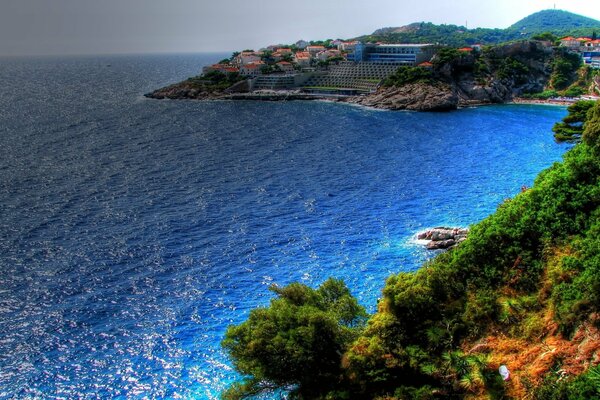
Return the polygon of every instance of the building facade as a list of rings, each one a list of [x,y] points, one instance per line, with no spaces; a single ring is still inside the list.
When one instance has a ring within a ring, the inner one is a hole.
[[[370,44],[356,43],[354,50],[346,56],[349,61],[360,62],[369,62],[386,64],[405,65],[409,65],[413,66],[425,62],[430,61],[435,53],[436,46],[429,44]]]

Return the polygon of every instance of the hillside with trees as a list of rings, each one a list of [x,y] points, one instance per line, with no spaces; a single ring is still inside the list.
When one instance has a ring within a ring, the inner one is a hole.
[[[465,26],[449,25],[438,25],[426,22],[414,23],[406,26],[395,28],[385,28],[377,30],[370,35],[361,36],[355,39],[367,42],[404,43],[437,43],[454,47],[459,47],[477,44],[497,44],[509,41],[532,38],[540,34],[548,32],[558,36],[574,35],[591,37],[600,33],[600,21],[561,10],[544,10],[531,15],[519,21],[506,29],[499,29],[481,28],[469,29]]]
[[[246,322],[229,328],[223,343],[237,369],[247,379],[231,387],[224,397],[230,399],[248,398],[265,391],[289,391],[294,399],[372,399],[383,400],[451,398],[458,399],[516,399],[563,400],[600,398],[600,148],[600,102],[571,109],[574,122],[586,110],[578,143],[564,156],[564,160],[541,173],[533,186],[501,204],[495,213],[472,227],[467,239],[457,247],[439,255],[415,272],[399,272],[387,280],[376,312],[365,322],[363,309],[358,305],[342,282],[329,280],[316,290],[299,284],[273,289],[277,296],[268,307],[254,310]],[[504,380],[498,371],[503,364],[509,368],[510,379]]]

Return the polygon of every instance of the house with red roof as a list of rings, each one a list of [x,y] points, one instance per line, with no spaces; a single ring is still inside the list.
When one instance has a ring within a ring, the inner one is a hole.
[[[571,36],[569,36],[564,38],[560,39],[561,46],[575,49],[580,47],[580,41],[579,41],[575,38]]]
[[[207,74],[207,73],[216,71],[221,72],[226,74],[229,73],[237,73],[239,72],[239,68],[232,66],[234,65],[228,64],[215,64],[203,67],[202,72],[203,74]]]
[[[261,68],[266,65],[265,64],[265,63],[261,61],[257,61],[255,62],[249,63],[241,66],[240,69],[240,74],[246,76],[257,76],[262,74]]]
[[[276,64],[283,72],[288,73],[292,73],[295,71],[292,63],[285,61],[279,61],[281,62],[277,62]]]
[[[311,56],[309,52],[296,52],[294,55],[294,61],[299,65],[302,67],[308,67],[310,66]]]
[[[585,43],[586,52],[587,51],[589,51],[591,49],[600,49],[600,40],[596,39],[598,40],[591,40]]]
[[[306,51],[310,53],[311,56],[315,56],[320,52],[325,50],[327,49],[323,46],[319,45],[320,46],[316,46],[312,45],[314,46],[308,46],[306,47]]]

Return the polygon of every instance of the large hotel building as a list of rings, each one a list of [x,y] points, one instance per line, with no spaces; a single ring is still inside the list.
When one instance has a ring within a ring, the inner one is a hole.
[[[347,55],[348,61],[361,62],[370,62],[383,64],[406,65],[417,65],[423,62],[429,61],[433,56],[437,47],[432,44],[364,44],[359,42],[354,46],[354,50]]]

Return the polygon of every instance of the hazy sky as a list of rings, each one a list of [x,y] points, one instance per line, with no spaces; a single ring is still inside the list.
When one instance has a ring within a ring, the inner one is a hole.
[[[397,26],[423,21],[463,25],[467,22],[469,28],[477,27],[504,28],[534,12],[553,7],[600,19],[600,6],[596,0],[347,0],[77,0],[0,0],[0,55],[49,54],[85,54],[118,53],[230,51],[239,49],[264,47],[269,44],[292,42],[301,39],[347,38],[369,33],[380,27]]]

